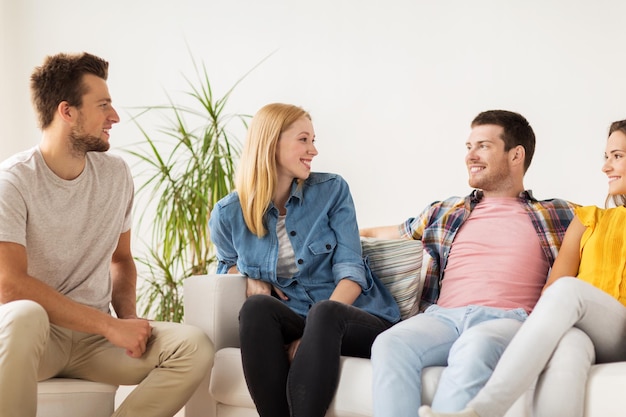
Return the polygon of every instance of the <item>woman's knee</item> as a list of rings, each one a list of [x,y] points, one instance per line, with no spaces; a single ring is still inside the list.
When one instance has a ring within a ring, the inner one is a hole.
[[[577,278],[571,277],[563,277],[554,282],[551,286],[547,288],[542,297],[542,298],[553,297],[559,299],[564,298],[570,298],[578,296],[580,293],[585,291],[589,285],[585,282]]]
[[[253,319],[270,312],[272,310],[272,306],[276,301],[273,297],[266,295],[252,295],[245,300],[241,308],[239,313],[239,317],[240,321],[248,319]]]
[[[304,335],[311,337],[330,337],[330,335],[340,335],[344,333],[346,328],[346,316],[345,311],[348,306],[338,302],[328,300],[324,300],[313,305],[307,314]]]
[[[309,311],[307,317],[307,324],[314,322],[328,323],[329,322],[335,322],[344,316],[343,312],[350,307],[345,304],[339,302],[328,300],[324,300],[314,304]]]

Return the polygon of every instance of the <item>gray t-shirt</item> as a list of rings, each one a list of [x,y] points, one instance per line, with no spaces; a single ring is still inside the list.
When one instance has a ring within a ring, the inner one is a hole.
[[[85,169],[76,179],[68,181],[60,178],[49,169],[42,156],[38,146],[12,157],[0,164],[0,241],[13,242],[22,245],[27,249],[28,274],[44,282],[75,301],[108,312],[111,299],[110,263],[121,233],[130,230],[134,189],[132,177],[128,165],[118,156],[108,153],[88,152]]]

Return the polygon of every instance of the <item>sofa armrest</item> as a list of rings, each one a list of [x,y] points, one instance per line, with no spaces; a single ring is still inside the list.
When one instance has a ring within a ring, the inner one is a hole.
[[[199,327],[207,334],[212,341],[216,351],[225,347],[239,347],[238,317],[239,311],[246,297],[246,280],[243,275],[235,274],[213,274],[188,277],[184,282],[184,319],[185,323]]]

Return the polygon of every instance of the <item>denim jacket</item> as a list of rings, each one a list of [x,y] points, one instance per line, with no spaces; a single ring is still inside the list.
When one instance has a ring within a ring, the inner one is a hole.
[[[265,223],[268,233],[261,238],[250,232],[245,223],[237,193],[233,192],[218,202],[212,211],[209,224],[212,241],[215,245],[219,263],[217,272],[222,274],[235,264],[239,272],[250,278],[263,280],[281,289],[289,299],[284,303],[298,314],[305,316],[314,303],[329,299],[339,281],[347,278],[359,284],[363,290],[353,305],[395,324],[400,318],[399,308],[389,292],[379,279],[374,276],[362,256],[360,240],[353,201],[347,183],[339,175],[326,173],[311,173],[308,179],[300,186],[294,181],[286,207],[285,226],[294,251],[298,272],[292,277],[277,277],[276,272],[278,253],[278,242],[276,227],[279,211],[271,204],[265,216]]]

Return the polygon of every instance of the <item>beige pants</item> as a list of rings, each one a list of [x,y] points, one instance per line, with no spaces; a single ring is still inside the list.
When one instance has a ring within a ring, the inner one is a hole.
[[[141,358],[135,359],[127,356],[124,349],[114,346],[102,336],[76,332],[50,324],[45,310],[38,303],[22,300],[0,305],[0,417],[36,417],[37,382],[53,377],[64,377],[77,378],[120,385],[137,385],[112,416],[154,416],[171,417],[186,403],[212,364],[214,352],[212,343],[202,331],[193,326],[163,322],[152,322],[153,329],[146,352]]]

